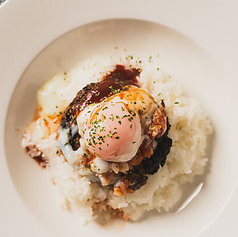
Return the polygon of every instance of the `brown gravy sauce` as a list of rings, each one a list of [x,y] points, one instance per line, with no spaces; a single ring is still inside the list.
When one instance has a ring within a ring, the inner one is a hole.
[[[120,91],[124,90],[124,87],[128,85],[132,85],[139,86],[138,83],[137,77],[139,76],[140,72],[139,70],[134,68],[130,69],[125,69],[124,65],[116,65],[116,66],[115,70],[111,72],[107,75],[103,77],[101,81],[97,83],[97,85],[95,89],[90,91],[89,94],[89,98],[91,98],[87,100],[89,104],[94,103],[98,103],[114,94],[118,93]]]
[[[26,149],[27,154],[37,162],[40,167],[45,168],[46,168],[47,162],[42,152],[42,151],[39,150],[36,146],[37,145],[32,145],[30,146],[26,146],[25,151]]]

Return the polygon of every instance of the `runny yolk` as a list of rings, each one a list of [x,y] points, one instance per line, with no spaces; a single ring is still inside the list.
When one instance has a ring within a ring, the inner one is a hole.
[[[128,161],[134,157],[138,149],[140,143],[141,137],[141,127],[139,115],[135,111],[129,110],[129,109],[125,101],[123,101],[118,97],[116,97],[112,100],[108,101],[97,109],[95,110],[87,124],[84,138],[89,151],[98,157],[107,161],[122,162]]]

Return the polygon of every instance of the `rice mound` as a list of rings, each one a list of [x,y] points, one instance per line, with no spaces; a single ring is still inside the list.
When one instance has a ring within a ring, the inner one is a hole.
[[[48,129],[45,125],[43,115],[29,125],[22,140],[22,147],[32,146],[40,150],[48,161],[47,169],[59,194],[60,205],[66,209],[71,205],[77,208],[83,221],[88,221],[97,218],[93,209],[108,210],[116,210],[118,215],[126,219],[137,220],[142,216],[144,212],[154,209],[159,212],[163,210],[168,211],[178,202],[182,194],[181,184],[188,182],[192,182],[195,176],[203,174],[208,159],[205,155],[205,151],[207,144],[207,137],[212,131],[210,122],[202,110],[199,102],[195,99],[185,95],[182,90],[181,85],[160,68],[160,62],[158,57],[154,57],[152,62],[151,60],[133,59],[131,56],[123,58],[102,58],[96,55],[93,59],[82,62],[75,68],[67,73],[67,82],[61,84],[57,88],[55,97],[56,103],[60,103],[61,108],[65,108],[72,100],[78,91],[90,82],[95,82],[109,71],[113,70],[116,64],[122,64],[128,67],[140,67],[142,70],[139,81],[144,89],[148,90],[158,104],[163,98],[171,127],[168,136],[172,139],[173,143],[165,165],[158,170],[154,175],[150,175],[146,184],[134,193],[121,197],[114,195],[112,191],[106,188],[102,188],[100,184],[91,182],[86,177],[81,175],[67,162],[62,154],[58,154],[57,139],[57,132],[52,132],[49,136],[45,136]],[[52,79],[56,81],[61,81],[65,79],[66,73],[60,73]]]

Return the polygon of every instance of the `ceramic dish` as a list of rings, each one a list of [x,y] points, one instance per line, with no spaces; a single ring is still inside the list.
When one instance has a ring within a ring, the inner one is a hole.
[[[238,193],[237,188],[238,173],[236,169],[238,164],[237,155],[236,136],[238,116],[237,109],[237,92],[238,88],[236,66],[238,62],[237,32],[238,22],[236,15],[237,3],[217,2],[185,1],[115,1],[103,0],[57,1],[9,0],[0,7],[0,52],[1,91],[0,95],[1,107],[0,121],[1,131],[0,143],[1,159],[0,185],[1,190],[0,205],[0,217],[1,235],[10,237],[17,236],[90,236],[131,236],[182,236],[186,237],[197,236],[234,236],[238,233],[235,225]],[[108,230],[93,222],[83,227],[77,223],[77,213],[61,210],[55,201],[55,194],[48,177],[24,152],[19,145],[24,128],[33,116],[36,90],[53,75],[59,71],[71,69],[78,61],[87,59],[95,54],[106,55],[115,54],[115,46],[121,49],[126,48],[130,54],[143,55],[158,52],[163,59],[165,69],[173,77],[180,81],[187,93],[198,98],[213,123],[214,133],[209,144],[208,152],[210,160],[205,176],[192,184],[177,209],[165,214],[150,213],[140,222],[123,223],[116,222]],[[184,208],[184,203],[194,190],[198,195]]]

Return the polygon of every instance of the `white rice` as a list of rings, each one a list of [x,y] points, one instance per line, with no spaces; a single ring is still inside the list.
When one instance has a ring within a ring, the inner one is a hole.
[[[154,209],[159,212],[163,210],[168,211],[178,202],[182,194],[181,184],[188,182],[192,182],[196,175],[202,175],[208,160],[205,155],[205,151],[207,144],[207,137],[212,131],[210,123],[197,100],[183,94],[180,84],[174,80],[165,72],[160,67],[160,62],[158,58],[154,56],[153,61],[146,59],[132,59],[132,57],[115,59],[96,56],[94,58],[85,62],[80,62],[78,66],[66,74],[62,73],[55,76],[54,81],[61,82],[54,93],[55,104],[51,107],[57,106],[57,109],[63,109],[70,103],[80,89],[90,82],[94,82],[107,72],[114,69],[115,64],[123,64],[127,66],[138,67],[142,68],[140,79],[143,88],[147,89],[159,105],[162,98],[164,100],[171,128],[168,135],[173,141],[172,147],[167,159],[166,164],[156,174],[149,176],[147,184],[132,194],[128,194],[123,197],[115,196],[112,191],[106,188],[102,188],[99,184],[90,182],[87,178],[81,175],[67,162],[63,156],[57,154],[57,141],[55,132],[48,136],[45,134],[47,129],[43,122],[44,116],[33,122],[27,129],[22,142],[23,147],[34,145],[49,159],[49,166],[47,168],[60,196],[61,206],[66,208],[71,205],[76,206],[80,213],[81,218],[86,221],[91,220],[95,218],[92,208],[94,203],[106,201],[108,205],[114,209],[118,209],[122,210],[125,216],[132,220],[137,220],[142,216],[144,212]]]

